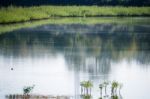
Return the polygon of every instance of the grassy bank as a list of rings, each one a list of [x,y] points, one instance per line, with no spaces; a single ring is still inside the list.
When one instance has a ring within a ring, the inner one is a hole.
[[[108,7],[88,6],[48,6],[30,7],[17,7],[9,6],[11,7],[4,8],[0,8],[0,23],[12,23],[28,21],[32,20],[45,19],[55,17],[91,17],[108,16],[150,16],[150,7],[123,7],[119,6],[115,7]]]

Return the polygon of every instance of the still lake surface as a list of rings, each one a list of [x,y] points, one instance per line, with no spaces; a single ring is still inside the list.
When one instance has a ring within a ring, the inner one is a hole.
[[[138,18],[136,24],[128,24],[114,23],[84,24],[48,24],[40,26],[29,28],[25,28],[16,30],[6,33],[0,35],[0,99],[5,99],[5,95],[14,94],[22,94],[24,86],[30,86],[34,84],[36,85],[32,93],[34,94],[51,95],[63,95],[74,96],[75,99],[79,99],[80,89],[80,82],[84,80],[89,80],[93,82],[94,86],[92,89],[92,93],[93,99],[98,99],[100,95],[98,86],[100,82],[107,81],[111,81],[115,80],[124,84],[121,93],[123,99],[150,99],[150,33],[150,24],[145,23],[138,23],[138,21],[144,20],[149,21],[150,19]]]

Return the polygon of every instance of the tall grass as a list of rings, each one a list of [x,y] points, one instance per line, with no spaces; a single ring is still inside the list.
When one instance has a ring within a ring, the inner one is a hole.
[[[124,7],[118,6],[114,7],[108,6],[104,7],[92,6],[44,6],[26,7],[19,7],[9,6],[11,7],[4,8],[0,8],[0,23],[4,23],[19,22],[33,20],[37,19],[41,19],[55,17],[90,17],[107,16],[150,16],[150,7]]]

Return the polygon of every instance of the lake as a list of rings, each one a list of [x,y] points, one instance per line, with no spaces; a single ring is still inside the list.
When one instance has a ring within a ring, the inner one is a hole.
[[[123,87],[121,90],[121,94],[124,99],[150,99],[150,34],[150,26],[149,22],[150,18],[136,18],[136,23],[131,22],[133,18],[124,18],[129,21],[133,24],[123,23],[119,22],[125,19],[123,18],[118,22],[108,23],[82,24],[77,23],[63,24],[46,24],[32,27],[16,29],[0,35],[0,98],[5,99],[5,96],[11,94],[23,94],[23,90],[24,86],[30,86],[34,84],[35,87],[32,93],[34,94],[51,95],[62,95],[73,96],[73,99],[79,99],[80,91],[80,82],[82,81],[89,80],[93,83],[92,94],[93,99],[97,99],[100,97],[99,90],[99,84],[105,81],[111,81],[115,80],[122,83]]]

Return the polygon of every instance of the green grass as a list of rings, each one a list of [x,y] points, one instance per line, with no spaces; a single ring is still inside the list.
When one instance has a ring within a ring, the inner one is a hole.
[[[21,22],[33,20],[49,18],[58,17],[91,17],[108,16],[150,16],[150,7],[124,7],[118,6],[114,7],[108,6],[104,7],[92,6],[45,6],[27,7],[19,7],[9,6],[11,7],[4,8],[0,8],[0,23],[10,23]]]

